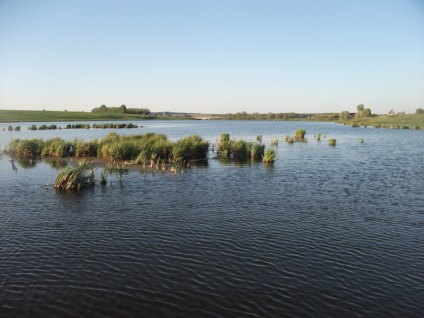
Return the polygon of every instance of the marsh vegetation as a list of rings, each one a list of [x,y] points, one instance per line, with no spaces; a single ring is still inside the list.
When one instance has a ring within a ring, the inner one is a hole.
[[[129,135],[121,136],[115,133],[110,133],[103,138],[87,141],[76,139],[73,141],[66,141],[60,138],[55,138],[46,140],[40,139],[15,139],[10,142],[7,151],[9,155],[24,158],[49,157],[55,157],[59,158],[72,157],[82,158],[89,157],[96,157],[109,160],[134,161],[141,164],[144,160],[165,161],[169,162],[177,161],[203,160],[207,158],[209,149],[209,142],[205,141],[200,137],[196,135],[189,136],[181,139],[175,142],[170,141],[165,135],[161,134],[149,133],[137,135]]]

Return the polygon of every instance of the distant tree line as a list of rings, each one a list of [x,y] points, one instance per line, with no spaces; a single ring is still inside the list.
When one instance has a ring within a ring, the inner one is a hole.
[[[329,120],[338,118],[338,114],[300,114],[292,112],[288,113],[274,113],[270,112],[266,113],[260,113],[256,112],[252,113],[248,113],[244,112],[231,113],[226,115],[220,115],[221,119],[226,120],[286,120],[305,119],[310,118],[316,119]]]
[[[424,109],[423,108],[420,108],[416,109],[416,114],[424,114]]]
[[[101,107],[97,107],[93,109],[92,108],[92,112],[102,112],[107,113],[105,112],[112,113],[122,113],[135,114],[146,115],[150,114],[150,110],[146,108],[127,108],[124,104],[119,107],[108,107],[104,105],[99,106]]]

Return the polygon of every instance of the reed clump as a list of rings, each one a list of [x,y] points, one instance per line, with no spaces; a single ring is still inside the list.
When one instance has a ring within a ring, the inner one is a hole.
[[[81,161],[75,166],[68,166],[63,169],[55,179],[54,188],[63,191],[81,190],[81,189],[93,187],[95,183],[94,178],[94,173],[95,169],[93,167],[89,167],[86,161]]]
[[[329,145],[331,146],[335,146],[336,144],[336,139],[329,139]]]
[[[264,163],[273,163],[275,160],[275,151],[272,149],[266,149],[265,151],[262,159]]]
[[[257,144],[251,144],[250,151],[251,155],[251,159],[261,159],[264,154],[265,149],[265,145]]]
[[[66,157],[71,147],[71,143],[63,140],[64,139],[59,138],[56,138],[45,141],[43,144],[41,155],[45,157],[49,156],[54,157]]]
[[[209,142],[203,140],[200,136],[196,135],[192,135],[187,137],[186,137],[179,140],[173,145],[172,150],[172,158],[175,160],[181,160],[185,161],[192,160],[202,160],[207,158],[209,147]]]
[[[243,160],[248,159],[260,159],[264,152],[266,146],[256,143],[248,142],[244,140],[230,140],[229,134],[221,134],[220,141],[217,146],[217,153],[220,158],[227,158]]]
[[[76,158],[77,157],[96,157],[98,153],[99,144],[98,140],[86,141],[79,139],[75,139],[73,143],[73,147],[69,149],[69,151],[70,155],[74,154]]]
[[[13,139],[9,144],[7,152],[9,155],[24,158],[34,158],[41,155],[43,147],[43,141],[40,139],[28,139],[24,140],[18,139]]]
[[[306,130],[304,129],[299,129],[295,131],[295,135],[294,137],[296,141],[300,142],[304,142],[306,139],[305,140]]]
[[[11,141],[8,148],[8,153],[14,156],[30,158],[34,158],[38,156],[61,157],[97,157],[109,160],[134,161],[138,164],[154,158],[155,162],[159,160],[161,162],[176,160],[188,161],[193,160],[202,160],[207,158],[209,150],[209,143],[196,135],[189,136],[181,139],[176,142],[172,142],[163,134],[148,133],[143,135],[131,135],[121,136],[115,133],[111,133],[99,140],[85,141],[77,139],[71,142],[58,138],[50,139],[45,141],[41,139],[34,139],[24,140],[16,139]]]

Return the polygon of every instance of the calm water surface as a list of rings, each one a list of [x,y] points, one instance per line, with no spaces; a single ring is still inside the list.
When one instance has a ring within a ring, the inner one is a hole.
[[[277,161],[271,166],[258,163],[239,163],[209,159],[208,164],[177,174],[144,172],[137,168],[125,174],[122,186],[116,181],[79,193],[59,193],[51,185],[59,171],[42,160],[31,167],[18,166],[18,171],[13,171],[8,156],[0,158],[0,317],[322,317],[423,317],[424,310],[424,131],[352,128],[328,123],[207,121],[161,122],[136,122],[144,128],[117,131],[126,134],[153,132],[163,133],[173,140],[195,133],[214,144],[222,132],[230,133],[231,137],[253,140],[261,133],[268,148],[271,139],[278,138]],[[0,148],[4,148],[11,138],[101,138],[113,130],[66,130],[29,132],[24,122],[21,132],[1,131],[7,124],[0,125]],[[299,128],[306,128],[309,142],[287,145],[281,138]],[[328,138],[337,138],[337,147],[328,147]],[[312,137],[317,133],[327,134],[320,143]]]

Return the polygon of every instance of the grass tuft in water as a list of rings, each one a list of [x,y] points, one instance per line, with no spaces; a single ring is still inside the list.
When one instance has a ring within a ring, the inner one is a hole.
[[[329,139],[329,145],[331,146],[335,146],[336,144],[336,139]]]
[[[89,167],[86,161],[81,161],[75,166],[69,166],[65,167],[55,179],[54,188],[63,191],[70,191],[93,187],[95,183],[94,178],[94,167]]]
[[[262,159],[264,163],[273,163],[275,160],[275,151],[272,149],[266,149],[263,156],[263,159]]]
[[[299,142],[301,142],[305,141],[306,130],[304,129],[299,129],[295,131],[295,140]]]

